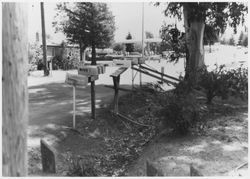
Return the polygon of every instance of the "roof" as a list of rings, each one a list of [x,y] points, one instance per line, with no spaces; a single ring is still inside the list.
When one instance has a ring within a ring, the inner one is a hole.
[[[141,43],[143,42],[138,40],[132,39],[127,39],[125,40],[117,42],[119,43],[128,44]],[[159,43],[163,40],[160,38],[151,38],[147,39],[144,39],[144,42],[147,43],[151,43],[156,42],[154,43]]]

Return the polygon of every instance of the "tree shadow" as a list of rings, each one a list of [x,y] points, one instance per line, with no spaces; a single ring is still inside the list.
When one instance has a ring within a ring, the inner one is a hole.
[[[244,162],[248,161],[248,134],[247,123],[246,119],[248,115],[244,112],[235,116],[227,116],[223,118],[213,119],[217,121],[206,133],[205,135],[192,135],[182,136],[168,135],[161,137],[161,139],[149,146],[145,151],[136,164],[136,170],[132,169],[131,174],[145,176],[146,171],[144,166],[147,160],[156,162],[156,164],[160,170],[165,171],[167,176],[171,176],[174,172],[169,170],[179,169],[179,167],[188,168],[192,164],[205,176],[228,176],[230,171],[231,171]],[[223,125],[220,123],[220,119],[224,121]],[[178,176],[183,176],[180,172]]]
[[[72,87],[64,83],[50,83],[41,85],[29,87],[29,141],[33,137],[41,137],[51,136],[56,137],[59,141],[61,135],[61,131],[68,133],[68,128],[72,127],[73,109],[73,92]],[[89,85],[85,87],[76,87],[76,125],[80,121],[90,118],[91,108],[91,100],[90,87]],[[114,90],[108,88],[103,85],[96,85],[96,110],[97,116],[100,109],[105,108],[113,103]],[[120,85],[124,88],[130,89],[132,87],[129,85]],[[125,94],[124,92],[120,92],[121,95]]]

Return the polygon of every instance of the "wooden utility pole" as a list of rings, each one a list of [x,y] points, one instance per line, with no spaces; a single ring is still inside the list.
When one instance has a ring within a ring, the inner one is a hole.
[[[28,19],[27,12],[28,7],[23,3],[2,3],[2,66],[2,106],[3,104],[2,113],[2,172],[3,176],[27,176],[27,134],[28,110],[28,93],[27,89],[28,59],[28,46],[27,29],[28,25],[27,20]]]
[[[45,3],[41,2],[41,20],[42,34],[42,38],[43,50],[43,54],[44,70],[44,76],[48,76],[49,74],[47,63],[47,53],[46,38],[45,24],[44,9],[44,4]]]
[[[142,1],[142,59],[144,59],[144,4]],[[140,87],[142,86],[142,75],[140,71],[139,73]],[[141,66],[140,63],[139,66]]]

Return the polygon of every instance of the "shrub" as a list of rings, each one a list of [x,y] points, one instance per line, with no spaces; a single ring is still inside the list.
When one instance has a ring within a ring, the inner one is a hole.
[[[165,103],[163,106],[161,113],[163,116],[162,123],[165,127],[169,127],[171,128],[176,132],[183,135],[189,132],[190,128],[195,127],[197,123],[198,122],[199,122],[201,118],[200,109],[200,105],[196,97],[195,91],[192,88],[189,81],[182,79],[182,81],[177,84],[175,89],[171,92],[167,92],[166,96],[165,100],[164,98]]]
[[[239,97],[243,100],[247,100],[248,98],[248,69],[241,66],[240,67],[236,69],[232,69],[227,72],[227,75],[230,76],[228,83],[229,88],[228,91],[229,95],[236,96],[234,97]]]
[[[199,82],[198,83],[201,88],[205,91],[207,99],[207,103],[210,104],[212,103],[212,99],[216,96],[220,97],[223,99],[227,99],[229,95],[240,97],[243,99],[247,98],[248,94],[248,73],[247,69],[241,67],[237,69],[226,70],[224,65],[220,65],[222,66],[214,65],[217,67],[213,70],[209,72],[205,69],[201,70]]]
[[[175,132],[176,132],[183,135],[187,133],[191,127],[195,126],[197,122],[198,122],[200,118],[199,105],[194,94],[190,93],[191,94],[179,96],[175,94],[169,97],[167,101],[166,100],[166,104],[162,110],[162,113],[164,117],[162,122],[164,126],[173,128]]]

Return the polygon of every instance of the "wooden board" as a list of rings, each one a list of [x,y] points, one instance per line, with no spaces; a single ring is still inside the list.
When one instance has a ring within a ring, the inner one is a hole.
[[[139,57],[125,57],[126,60],[131,60],[132,65],[145,64],[145,58]]]
[[[120,67],[120,68],[115,71],[115,72],[110,75],[112,77],[118,77],[119,76],[129,68],[125,67]]]
[[[88,82],[88,77],[87,77],[80,75],[71,74],[67,73],[66,76],[65,84],[66,83],[70,85],[79,86],[86,86]]]

